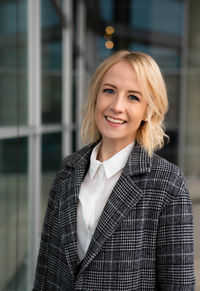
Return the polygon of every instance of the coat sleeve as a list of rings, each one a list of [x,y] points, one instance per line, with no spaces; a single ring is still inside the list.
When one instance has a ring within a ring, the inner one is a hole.
[[[167,291],[176,291],[180,290],[185,291],[190,291],[195,290],[194,268],[193,263],[194,263],[193,252],[193,220],[191,199],[184,181],[183,181],[178,194],[166,204],[160,216],[157,240],[157,272],[158,290]]]
[[[47,208],[44,221],[41,239],[39,253],[38,257],[34,284],[33,291],[42,291],[47,290],[46,282],[47,278],[48,266],[48,261],[50,242],[51,230],[54,218],[56,217],[55,213],[57,212],[58,204],[58,187],[57,178],[56,178],[53,183],[51,187],[48,202]]]

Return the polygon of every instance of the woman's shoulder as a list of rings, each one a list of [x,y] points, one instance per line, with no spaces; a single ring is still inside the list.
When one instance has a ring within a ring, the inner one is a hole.
[[[156,154],[154,154],[152,158],[151,174],[151,178],[153,179],[161,182],[163,186],[163,188],[167,187],[167,188],[172,190],[173,188],[173,192],[177,192],[177,193],[181,191],[186,192],[188,192],[188,189],[185,177],[183,171],[176,165],[160,156]]]
[[[83,165],[88,162],[88,160],[90,157],[91,153],[93,149],[96,144],[96,143],[94,144],[89,144],[83,147],[79,150],[67,156],[63,161],[63,165],[67,164],[70,165],[75,166],[76,164],[81,165]]]
[[[96,144],[88,144],[77,151],[72,153],[64,158],[61,164],[59,171],[60,172],[66,171],[66,169],[74,168],[85,167],[88,165],[90,158],[90,157],[92,150]]]
[[[168,172],[181,177],[185,177],[184,176],[183,172],[178,166],[162,157],[157,154],[154,154],[152,158],[152,171],[155,171],[168,173]]]
[[[88,164],[90,159],[90,155],[93,147],[91,146],[93,145],[88,145],[86,146],[85,146],[79,150],[70,154],[64,158],[61,162],[61,164],[56,174],[55,180],[58,181],[65,179],[72,173],[74,169],[82,168],[87,167]]]

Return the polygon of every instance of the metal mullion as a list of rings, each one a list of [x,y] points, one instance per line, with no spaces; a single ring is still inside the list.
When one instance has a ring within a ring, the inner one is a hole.
[[[60,124],[52,124],[48,125],[44,125],[39,127],[23,126],[18,126],[20,127],[14,126],[4,126],[0,127],[0,140],[5,139],[15,138],[20,137],[27,137],[36,135],[41,134],[39,135],[44,134],[61,132],[63,128],[62,127]],[[66,129],[69,131],[71,131],[75,129],[75,127],[71,125],[66,125]]]
[[[41,201],[40,197],[41,191],[41,179],[40,181],[41,173],[41,45],[40,4],[41,6],[40,0],[28,0],[28,101],[29,127],[35,129],[32,134],[29,135],[29,146],[28,150],[29,154],[28,180],[29,189],[28,187],[29,195],[29,252],[28,269],[28,290],[31,290],[34,278],[37,256],[39,247],[40,231],[40,217]]]
[[[182,60],[181,64],[180,85],[180,92],[179,111],[180,109],[179,116],[179,120],[178,133],[179,131],[178,140],[178,164],[180,168],[184,171],[185,169],[185,164],[186,142],[186,114],[187,110],[186,106],[187,96],[187,86],[188,88],[187,80],[188,72],[187,68],[188,54],[188,37],[189,15],[189,1],[191,0],[187,0],[183,2],[184,8],[184,18],[182,42],[182,49],[181,54]]]
[[[73,46],[73,30],[72,21],[73,21],[72,17],[73,13],[72,8],[72,0],[64,0],[63,5],[63,14],[65,15],[66,23],[63,27],[62,38],[62,66],[62,123],[63,127],[62,140],[62,156],[64,157],[70,154],[71,150],[71,132],[70,127],[72,122],[72,118],[71,114],[72,110],[72,68],[73,50],[72,52]]]
[[[81,140],[80,129],[82,118],[82,110],[84,102],[85,92],[85,86],[86,76],[84,60],[85,60],[85,52],[86,30],[86,9],[85,4],[83,0],[79,0],[77,4],[77,30],[76,41],[78,50],[77,63],[77,97],[76,95],[77,101],[77,113],[76,117],[77,131],[77,148],[80,148],[82,145]]]

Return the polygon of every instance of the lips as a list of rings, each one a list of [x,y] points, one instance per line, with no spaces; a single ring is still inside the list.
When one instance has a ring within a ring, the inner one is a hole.
[[[108,116],[105,116],[106,119],[111,122],[117,124],[122,124],[126,123],[126,121],[121,119],[119,119],[112,117]]]

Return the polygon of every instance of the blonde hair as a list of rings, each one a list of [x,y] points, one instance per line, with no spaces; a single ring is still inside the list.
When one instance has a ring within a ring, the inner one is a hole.
[[[144,53],[138,52],[131,52],[124,50],[115,53],[103,61],[98,67],[91,80],[89,88],[89,98],[86,107],[87,111],[83,120],[81,131],[83,140],[90,142],[96,142],[101,138],[101,134],[96,124],[95,117],[95,107],[97,98],[101,85],[104,76],[110,67],[118,62],[125,61],[131,64],[136,73],[143,97],[146,99],[148,105],[147,112],[147,122],[142,122],[137,132],[136,140],[140,145],[146,149],[147,153],[151,156],[155,150],[163,147],[164,143],[164,137],[169,137],[164,133],[165,128],[163,123],[165,114],[168,109],[168,102],[166,88],[164,80],[160,70],[157,64],[152,57]]]

